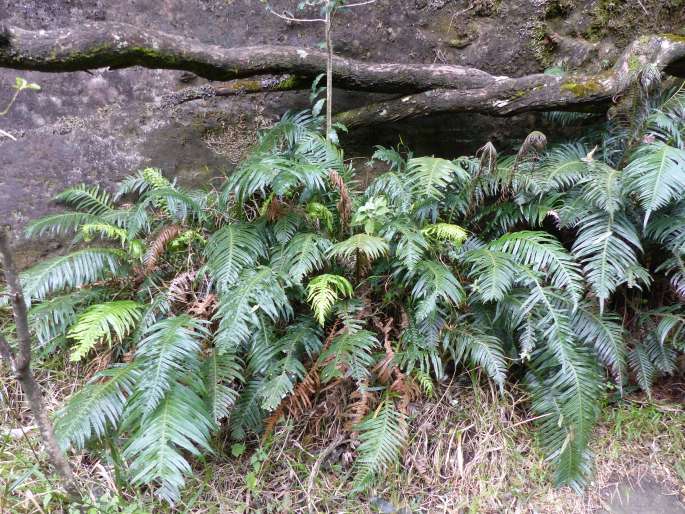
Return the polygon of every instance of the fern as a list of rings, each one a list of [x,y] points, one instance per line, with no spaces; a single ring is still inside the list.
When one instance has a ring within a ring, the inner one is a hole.
[[[386,394],[378,408],[361,423],[356,428],[359,433],[360,445],[357,450],[359,455],[355,463],[355,470],[354,484],[355,490],[362,490],[371,485],[378,474],[385,471],[398,460],[399,454],[407,439],[407,425],[406,416],[398,410],[391,395]]]
[[[237,281],[239,273],[244,269],[254,265],[260,257],[264,256],[266,250],[264,242],[255,227],[243,224],[230,224],[219,230],[209,239],[206,249],[207,264],[210,272],[215,280],[219,283],[221,288],[226,288],[232,285]]]
[[[65,406],[59,410],[55,416],[55,434],[60,445],[64,449],[73,446],[77,448],[82,448],[93,438],[100,439],[110,430],[118,427],[128,397],[134,389],[134,385],[141,372],[135,364],[119,365],[97,373],[86,386],[70,398]]]
[[[325,265],[326,259],[326,255],[332,245],[329,240],[315,234],[309,233],[302,233],[296,235],[287,243],[279,257],[278,267],[283,269],[289,276],[294,283],[301,283],[305,276],[309,275],[313,272],[321,269]]]
[[[331,247],[328,253],[330,257],[336,257],[351,258],[359,253],[365,256],[372,261],[388,253],[389,249],[388,243],[382,238],[367,234],[356,234],[345,240],[335,244]]]
[[[307,287],[307,300],[310,304],[316,318],[320,325],[324,325],[327,316],[334,304],[342,297],[349,297],[353,295],[353,290],[352,286],[348,280],[342,276],[329,274],[324,274],[313,278],[309,283]]]
[[[120,300],[93,305],[83,312],[68,332],[68,337],[75,341],[70,358],[73,361],[79,361],[89,353],[99,342],[106,341],[110,347],[115,340],[121,341],[132,332],[140,318],[143,306],[136,302],[128,300]]]
[[[218,424],[223,419],[229,416],[231,407],[235,404],[238,393],[234,387],[235,383],[244,381],[241,363],[235,352],[226,352],[221,354],[214,348],[202,364],[202,372],[207,392],[207,401],[214,423]]]
[[[85,185],[82,185],[66,190],[56,196],[54,200],[78,211],[93,215],[102,215],[114,209],[109,194],[103,191],[97,186],[89,187]]]

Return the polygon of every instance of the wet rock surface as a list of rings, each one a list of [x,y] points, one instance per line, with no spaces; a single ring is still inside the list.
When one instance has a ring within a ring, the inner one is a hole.
[[[0,128],[13,134],[18,141],[0,137],[0,219],[20,228],[26,221],[56,209],[49,201],[61,189],[81,182],[96,183],[110,188],[117,180],[143,166],[157,166],[184,184],[199,185],[230,171],[254,137],[255,129],[266,126],[287,110],[307,107],[307,94],[295,92],[200,100],[170,108],[163,103],[163,95],[190,86],[201,86],[203,81],[183,72],[135,68],[59,74],[0,70],[0,107],[9,99],[16,75],[41,84],[43,91],[23,93],[8,116],[0,120]],[[546,41],[546,31],[557,30],[564,37],[574,37],[570,29],[594,11],[596,1],[569,1],[553,20],[548,19],[550,0],[409,0],[405,2],[378,0],[375,4],[338,15],[333,36],[336,53],[365,60],[391,62],[442,62],[469,65],[494,73],[518,76],[537,72],[554,59],[565,60],[572,67],[589,66],[602,51],[608,61],[615,46],[609,43],[587,45]],[[278,43],[312,47],[321,44],[324,29],[318,24],[291,24],[266,11],[264,2],[253,0],[0,0],[0,22],[32,29],[73,26],[84,21],[120,21],[174,33],[227,47]],[[398,125],[373,128],[374,144],[396,144],[400,138],[418,153],[452,156],[473,151],[489,138],[504,146],[545,124],[540,116],[528,115],[507,121],[472,115],[445,115]],[[349,157],[369,155],[369,131],[359,131],[344,140]],[[370,96],[336,91],[336,110],[368,103]],[[298,14],[296,0],[272,0],[273,9],[288,14]],[[317,16],[315,10],[302,15]]]

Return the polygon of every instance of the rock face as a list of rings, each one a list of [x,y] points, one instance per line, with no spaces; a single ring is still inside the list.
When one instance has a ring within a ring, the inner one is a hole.
[[[286,110],[306,107],[307,93],[283,93],[196,101],[172,108],[164,107],[163,95],[203,81],[180,71],[133,69],[54,74],[0,70],[0,109],[9,98],[16,75],[41,84],[43,91],[23,93],[8,116],[0,120],[0,128],[13,134],[18,141],[0,138],[0,220],[18,226],[55,208],[49,200],[67,186],[85,182],[108,186],[142,166],[155,166],[186,184],[203,184],[230,170],[254,139],[255,129],[268,125]],[[517,76],[539,71],[561,59],[572,67],[602,67],[611,63],[616,51],[611,41],[615,26],[603,27],[601,15],[609,18],[605,0],[380,0],[337,16],[333,38],[337,54],[379,62],[447,62],[474,66],[493,73]],[[284,43],[312,47],[320,44],[324,30],[319,23],[290,23],[268,12],[263,0],[0,0],[0,21],[30,29],[75,25],[83,21],[120,21],[174,33],[225,46]],[[374,144],[396,144],[401,133],[403,141],[418,152],[452,156],[473,150],[489,138],[503,146],[534,128],[545,128],[542,118],[531,115],[505,121],[470,115],[440,117],[372,130]],[[645,7],[659,6],[658,17],[644,17],[646,30],[671,30],[682,22],[683,12],[664,5],[679,1],[651,2],[644,0]],[[349,156],[368,155],[369,130],[350,135],[345,144]],[[317,12],[297,12],[297,0],[277,0],[269,2],[276,12],[314,17]],[[359,94],[336,92],[335,106],[342,109],[359,104]],[[577,39],[577,35],[601,36],[605,40],[588,43]]]

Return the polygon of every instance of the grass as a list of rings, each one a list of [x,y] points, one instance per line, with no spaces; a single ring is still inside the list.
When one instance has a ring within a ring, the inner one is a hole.
[[[330,443],[343,437],[335,410],[342,391],[333,389],[321,393],[317,409],[304,419],[283,421],[268,440],[245,445],[232,443],[225,435],[218,441],[225,452],[197,465],[181,503],[173,510],[153,500],[146,492],[117,491],[117,481],[106,454],[99,456],[70,456],[84,488],[92,496],[88,514],[124,512],[131,514],[176,512],[193,513],[370,512],[457,512],[480,513],[501,512],[584,513],[602,507],[620,482],[648,476],[658,481],[670,492],[685,495],[685,407],[678,400],[685,390],[685,385],[673,381],[657,388],[656,398],[650,402],[638,394],[605,409],[592,446],[597,458],[595,479],[583,497],[569,490],[551,487],[551,471],[536,445],[524,395],[514,389],[503,396],[473,375],[464,374],[439,387],[433,398],[412,405],[411,439],[400,465],[380,486],[363,496],[350,493],[348,479],[355,442],[331,447]],[[19,393],[4,369],[0,389],[0,512],[25,513],[76,512],[65,507],[54,478],[48,474],[40,443]],[[38,375],[46,390],[46,402],[53,410],[76,386],[73,376],[83,376],[85,370],[66,367],[61,372],[41,370]],[[7,428],[30,427],[25,433]]]

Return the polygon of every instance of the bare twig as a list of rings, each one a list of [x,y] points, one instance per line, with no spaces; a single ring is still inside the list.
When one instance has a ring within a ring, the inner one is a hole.
[[[76,499],[80,498],[72,470],[55,437],[52,425],[44,406],[40,386],[36,381],[31,370],[31,338],[28,323],[27,309],[18,275],[15,268],[9,244],[8,229],[0,226],[0,254],[2,258],[5,278],[10,295],[17,337],[18,351],[14,351],[4,337],[0,333],[0,353],[4,359],[8,360],[15,376],[25,394],[31,410],[42,437],[50,462],[54,467],[62,480],[64,487],[72,498]]]

